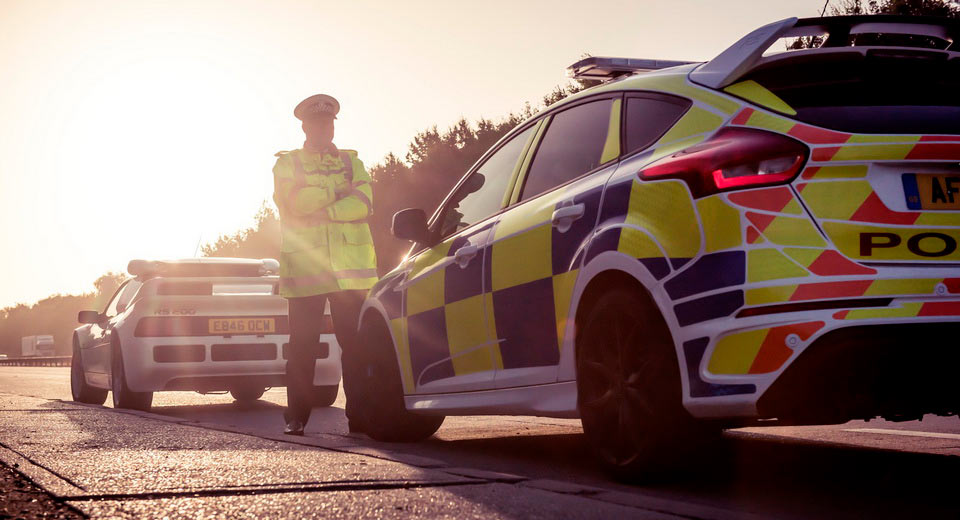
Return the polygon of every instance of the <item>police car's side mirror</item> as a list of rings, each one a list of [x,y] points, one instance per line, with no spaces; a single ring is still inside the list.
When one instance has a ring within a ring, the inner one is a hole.
[[[426,243],[429,237],[429,233],[427,225],[427,219],[425,213],[422,209],[414,208],[409,208],[396,212],[393,217],[391,232],[397,238],[418,243]]]
[[[78,322],[82,324],[94,324],[100,322],[101,316],[99,312],[90,310],[86,310],[78,312]]]

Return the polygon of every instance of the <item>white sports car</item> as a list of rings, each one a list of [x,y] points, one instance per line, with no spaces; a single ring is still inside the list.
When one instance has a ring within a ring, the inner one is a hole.
[[[271,259],[202,258],[170,261],[132,260],[127,269],[133,277],[122,284],[102,311],[81,311],[77,318],[83,325],[74,331],[71,370],[71,390],[75,401],[102,405],[111,390],[115,407],[148,410],[155,391],[187,390],[204,393],[228,390],[237,401],[254,401],[269,387],[285,386],[285,364],[289,338],[286,300],[278,295],[278,261]],[[323,320],[325,333],[318,344],[315,378],[316,406],[329,406],[336,400],[341,375],[339,346],[335,338],[330,314],[328,310],[317,319]]]

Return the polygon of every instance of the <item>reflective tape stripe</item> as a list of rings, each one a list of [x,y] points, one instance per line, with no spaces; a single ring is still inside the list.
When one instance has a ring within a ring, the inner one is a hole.
[[[372,203],[367,195],[355,187],[349,194],[349,196],[355,196],[367,207],[368,211],[372,211]]]
[[[344,174],[347,181],[352,183],[353,179],[353,173],[352,160],[348,152],[340,151],[338,155],[344,167],[339,172]]]
[[[377,270],[372,269],[352,269],[311,275],[291,277],[281,277],[281,283],[286,286],[292,288],[305,287],[327,283],[334,283],[340,280],[362,278],[372,278],[377,277]]]
[[[287,203],[288,207],[291,212],[295,211],[296,205],[296,200],[299,190],[306,185],[305,173],[301,163],[296,153],[290,154],[293,165],[294,184],[287,195]]]
[[[353,269],[336,271],[333,273],[338,279],[357,278],[365,278],[376,277],[377,273],[376,269],[371,268],[369,269]]]
[[[281,285],[292,288],[306,287],[328,283],[336,283],[336,278],[330,273],[323,273],[321,274],[304,276],[290,277],[281,277]]]

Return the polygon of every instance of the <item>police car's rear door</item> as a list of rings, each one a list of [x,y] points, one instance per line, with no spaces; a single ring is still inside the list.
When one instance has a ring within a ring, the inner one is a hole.
[[[488,332],[487,310],[491,301],[489,290],[485,289],[485,269],[492,232],[513,184],[519,163],[536,128],[534,124],[501,145],[462,181],[444,204],[433,223],[441,239],[439,243],[418,253],[411,259],[405,290],[406,328],[414,393],[438,393],[491,388],[495,367],[500,364],[494,353],[495,337]]]
[[[503,213],[494,230],[493,243],[489,257],[492,299],[491,333],[496,335],[498,355],[502,363],[497,372],[495,384],[500,388],[556,382],[561,349],[573,339],[567,335],[570,302],[583,248],[595,225],[604,183],[615,167],[620,150],[621,95],[617,93],[591,97],[549,115],[544,123],[535,153],[528,155],[522,176],[515,185],[512,197],[514,204]]]

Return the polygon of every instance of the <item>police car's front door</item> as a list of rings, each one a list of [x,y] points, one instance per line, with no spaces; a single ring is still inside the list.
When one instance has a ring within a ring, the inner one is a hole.
[[[502,214],[496,227],[489,260],[490,264],[493,321],[502,364],[496,376],[495,386],[501,388],[548,383],[556,380],[561,349],[572,342],[568,317],[572,294],[585,244],[596,224],[604,183],[615,168],[620,149],[621,96],[593,97],[549,116],[527,166],[513,191],[514,204]]]
[[[436,393],[472,390],[491,387],[499,360],[495,349],[496,337],[488,332],[491,327],[486,310],[492,302],[485,282],[488,250],[499,213],[509,196],[508,192],[534,130],[532,126],[503,144],[469,175],[465,177],[443,206],[432,226],[440,240],[438,244],[420,252],[409,260],[407,280],[405,284],[405,320],[410,367],[415,393]]]

